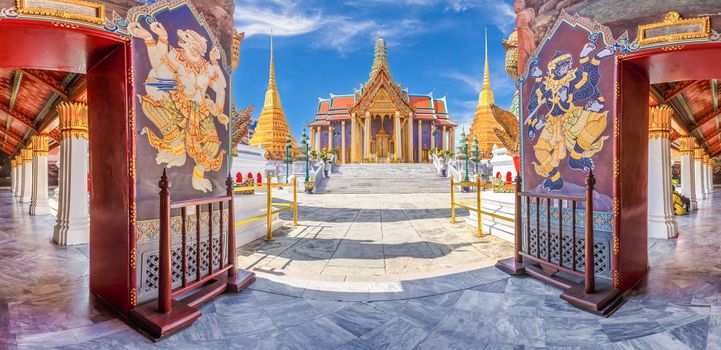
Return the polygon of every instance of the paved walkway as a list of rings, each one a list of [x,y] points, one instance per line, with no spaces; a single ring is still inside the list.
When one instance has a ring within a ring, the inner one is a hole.
[[[288,227],[276,232],[272,243],[261,239],[239,248],[240,267],[262,273],[315,280],[334,281],[395,281],[422,278],[475,269],[494,265],[498,259],[512,255],[513,244],[492,236],[478,238],[475,229],[463,223],[461,218],[455,225],[450,223],[449,194],[342,194],[300,195],[299,228]],[[286,211],[281,214],[281,218],[292,222],[292,212]],[[468,210],[457,210],[457,215],[468,215]],[[291,196],[281,192],[280,198]]]
[[[202,307],[203,316],[188,328],[155,345],[109,313],[88,291],[88,260],[84,247],[57,247],[50,242],[52,217],[28,217],[25,207],[16,204],[6,191],[0,194],[0,348],[129,349],[161,348],[177,349],[514,349],[523,347],[565,349],[721,349],[721,270],[718,228],[721,223],[721,193],[717,192],[713,201],[701,201],[699,213],[678,219],[681,233],[677,240],[652,241],[650,246],[651,268],[647,282],[632,293],[620,310],[608,318],[602,318],[574,309],[558,297],[558,291],[529,278],[512,278],[491,267],[432,278],[385,283],[396,288],[388,292],[373,292],[353,287],[367,282],[314,282],[347,285],[348,289],[335,292],[317,288],[311,283],[293,286],[262,277],[247,290],[238,294],[220,296]]]

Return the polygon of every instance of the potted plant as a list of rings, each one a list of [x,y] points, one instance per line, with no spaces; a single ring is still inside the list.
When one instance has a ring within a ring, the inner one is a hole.
[[[441,165],[440,171],[442,177],[446,177],[447,175],[448,159],[447,152],[437,149],[436,153]]]
[[[311,175],[310,180],[311,181],[305,182],[304,183],[305,194],[312,194],[314,189],[315,183],[314,179]]]
[[[324,178],[328,178],[328,168],[330,165],[329,158],[330,160],[330,155],[326,152],[322,152],[319,157],[321,161],[323,164],[323,174]]]

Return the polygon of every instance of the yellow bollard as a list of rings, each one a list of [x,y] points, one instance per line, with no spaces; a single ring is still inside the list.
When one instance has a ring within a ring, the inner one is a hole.
[[[482,237],[483,236],[482,229],[482,216],[481,193],[482,189],[481,184],[480,177],[476,175],[476,179],[477,201],[477,210],[478,232],[478,237]]]
[[[450,187],[451,207],[451,223],[455,225],[455,210],[454,191],[454,179],[452,175],[450,178]]]
[[[297,177],[294,178],[293,195],[293,212],[294,226],[297,226],[298,224],[297,218],[298,214],[297,193]]]
[[[271,179],[269,175],[267,178],[267,228],[266,241],[273,241],[272,230],[272,192]]]

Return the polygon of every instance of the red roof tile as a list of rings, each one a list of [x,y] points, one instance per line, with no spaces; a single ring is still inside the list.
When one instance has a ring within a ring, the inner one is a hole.
[[[332,99],[331,109],[342,109],[340,108],[346,109],[353,105],[355,102],[355,100],[353,96],[334,96]]]
[[[410,104],[415,108],[432,108],[431,102],[431,98],[428,96],[415,96],[411,95],[410,98]]]
[[[326,113],[328,112],[329,108],[330,101],[326,100],[322,100],[319,102],[319,106],[317,114],[321,114]]]

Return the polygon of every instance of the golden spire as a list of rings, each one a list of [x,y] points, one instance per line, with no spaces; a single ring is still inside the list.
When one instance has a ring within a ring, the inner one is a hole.
[[[390,69],[388,62],[387,44],[383,38],[379,37],[375,43],[374,56],[374,60],[371,73],[370,74],[370,79],[372,79],[381,69],[385,70],[389,77],[391,76]]]
[[[269,80],[264,103],[260,116],[253,135],[249,141],[250,145],[263,147],[269,159],[283,159],[285,156],[285,145],[290,132],[282,106],[279,93],[277,89],[275,73],[273,47],[273,38],[271,29],[270,46]],[[297,149],[294,138],[290,135],[294,151]]]
[[[485,31],[485,55],[483,79],[482,91],[479,93],[478,102],[470,129],[467,137],[471,140],[475,137],[478,141],[479,147],[479,151],[483,158],[490,158],[494,144],[501,145],[501,142],[495,133],[493,128],[501,128],[501,126],[494,117],[491,110],[491,105],[494,104],[494,95],[491,86],[488,53],[487,30]]]
[[[490,104],[494,103],[494,97],[493,92],[491,88],[490,77],[488,54],[487,29],[486,28],[485,35],[485,57],[484,64],[483,83],[481,92],[479,95],[479,105],[484,104],[490,105]]]

